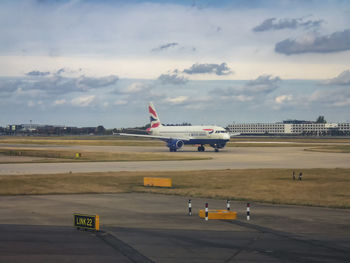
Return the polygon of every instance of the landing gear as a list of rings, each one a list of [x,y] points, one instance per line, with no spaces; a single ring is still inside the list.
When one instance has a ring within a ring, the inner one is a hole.
[[[172,152],[176,152],[178,150],[175,148],[169,148],[169,151]]]
[[[223,148],[225,145],[217,144],[210,144],[210,146],[214,148],[215,152],[219,152],[219,149]]]
[[[205,151],[205,147],[202,145],[198,147],[198,151],[200,152],[204,152]]]

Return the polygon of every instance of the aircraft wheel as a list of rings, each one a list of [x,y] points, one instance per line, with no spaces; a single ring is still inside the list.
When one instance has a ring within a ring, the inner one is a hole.
[[[219,149],[217,148],[215,148],[215,152],[219,152]]]
[[[198,152],[202,151],[201,150],[201,146],[198,147]]]

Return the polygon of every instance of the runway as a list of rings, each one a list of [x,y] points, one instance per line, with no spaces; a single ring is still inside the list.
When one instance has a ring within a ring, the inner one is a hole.
[[[251,221],[246,221],[245,214],[246,202],[231,202],[231,209],[238,212],[238,221],[210,220],[206,222],[198,217],[198,210],[203,208],[206,201],[211,209],[225,208],[225,200],[192,198],[193,216],[187,216],[187,197],[131,193],[125,194],[22,196],[0,196],[0,230],[2,234],[0,238],[0,262],[7,262],[165,262],[320,262],[350,262],[350,210],[251,203]],[[100,215],[102,233],[95,233],[74,230],[73,225],[73,216],[75,212]]]
[[[217,153],[212,151],[198,152],[193,148],[187,147],[182,151],[170,154],[183,155],[203,156],[212,158],[211,160],[183,161],[151,161],[129,162],[95,162],[73,163],[12,163],[0,164],[0,175],[27,174],[39,174],[91,172],[126,171],[157,171],[202,170],[235,169],[277,168],[345,168],[350,168],[350,153],[335,153],[315,152],[305,151],[305,147],[228,147]],[[56,147],[50,146],[49,149],[73,149],[77,151],[87,151],[134,152],[156,152],[169,154],[166,147],[139,147],[97,146],[64,146]],[[44,148],[42,145],[37,147]]]

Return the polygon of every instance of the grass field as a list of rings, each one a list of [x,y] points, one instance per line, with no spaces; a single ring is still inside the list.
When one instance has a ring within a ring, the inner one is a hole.
[[[31,145],[29,144],[38,145],[76,145],[99,146],[162,146],[166,144],[163,142],[146,138],[144,139],[140,138],[134,139],[126,137],[113,137],[109,136],[91,137],[85,136],[79,137],[73,137],[69,136],[65,137],[19,137],[8,136],[4,137],[0,137],[0,144],[22,144]]]
[[[76,158],[76,151],[70,150],[54,150],[44,149],[40,150],[24,149],[20,149],[0,148],[0,154],[8,156],[19,156],[36,157],[40,157],[40,159],[34,159],[27,162],[47,163],[48,162],[90,162],[113,161],[160,161],[183,160],[204,160],[209,158],[193,155],[176,155],[168,153],[151,153],[147,152],[143,153],[139,152],[138,153],[132,152],[100,152],[84,151],[80,151],[82,157]],[[25,160],[20,162],[26,162]]]
[[[185,172],[126,172],[61,174],[51,175],[22,175],[0,176],[0,195],[55,194],[102,193],[141,192],[157,193],[193,197],[202,197],[237,200],[255,201],[280,204],[289,204],[346,208],[350,208],[350,169],[303,169],[303,181],[292,181],[292,169],[250,169],[246,170],[191,171]],[[172,177],[174,187],[169,189],[144,187],[142,179],[147,176],[152,177]]]
[[[333,146],[325,146],[313,148],[306,149],[304,149],[308,151],[323,152],[342,153],[350,153],[350,145],[335,145],[337,146],[331,145]]]

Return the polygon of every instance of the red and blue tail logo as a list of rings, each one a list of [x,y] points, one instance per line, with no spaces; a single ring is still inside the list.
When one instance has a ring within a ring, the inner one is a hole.
[[[148,111],[149,109],[150,119],[150,126],[151,124],[150,128],[147,129],[147,131],[151,131],[151,129],[157,128],[162,125],[161,124],[157,114],[154,106],[152,102],[149,103]]]

